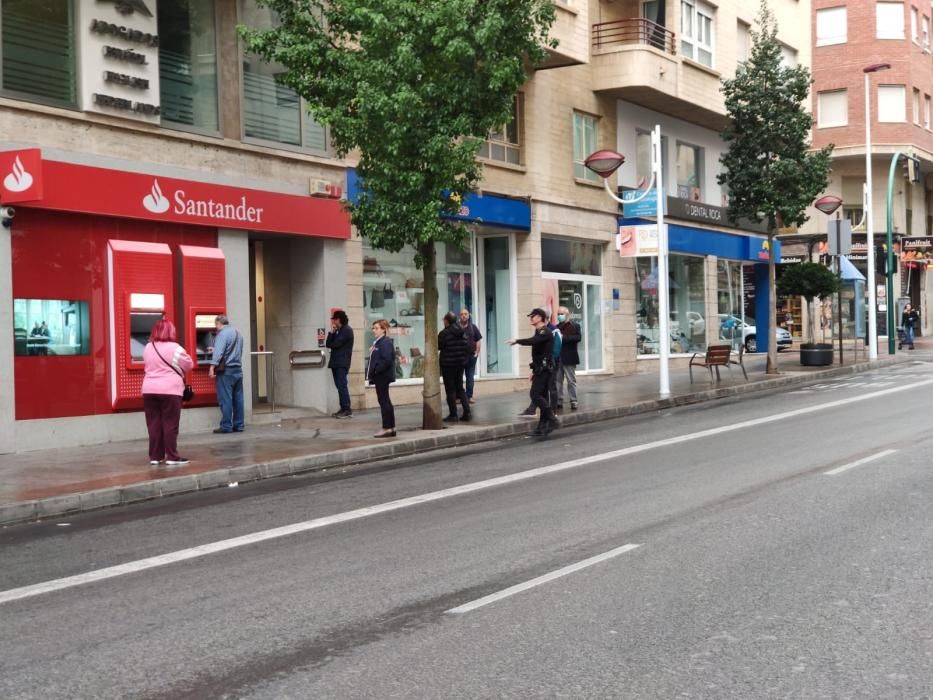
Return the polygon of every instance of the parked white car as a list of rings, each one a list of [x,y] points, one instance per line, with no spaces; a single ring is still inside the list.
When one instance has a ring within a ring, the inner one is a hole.
[[[720,332],[720,339],[729,340],[738,338],[741,330],[741,336],[746,352],[753,353],[757,352],[757,333],[754,319],[747,318],[744,323],[741,319],[735,316],[726,314],[719,314]],[[776,332],[777,350],[780,351],[791,347],[793,343],[792,335],[786,329],[778,327]]]

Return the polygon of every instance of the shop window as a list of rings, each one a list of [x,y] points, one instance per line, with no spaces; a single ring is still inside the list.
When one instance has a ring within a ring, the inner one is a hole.
[[[2,91],[7,94],[35,101],[72,107],[76,105],[76,86],[74,9],[72,0],[3,0],[0,4],[0,18],[2,50]]]
[[[264,62],[257,56],[248,54],[243,56],[243,108],[244,136],[274,145],[286,145],[326,153],[329,148],[326,128],[314,120],[307,111],[305,103],[295,90],[280,82],[284,70],[281,66]],[[257,7],[255,0],[240,0],[240,15],[242,23],[252,28],[261,29],[272,27],[275,22],[274,13],[267,7]]]
[[[603,246],[599,244],[593,244],[580,241],[573,241],[562,239],[542,237],[541,243],[542,259],[542,272],[597,276],[601,276],[601,262]]]
[[[742,324],[743,310],[743,278],[742,263],[721,259],[717,263],[717,309],[718,315],[715,326],[709,330],[717,332],[713,337],[719,341],[730,342],[737,351],[743,340]]]
[[[684,56],[709,67],[713,67],[713,43],[714,9],[710,6],[697,0],[681,0],[681,51]]]
[[[163,124],[174,124],[208,132],[219,131],[217,57],[217,43],[214,0],[176,0],[159,3],[158,11],[161,118]]]
[[[578,112],[573,112],[573,144],[574,178],[594,182],[598,182],[602,179],[595,173],[585,167],[584,162],[587,157],[597,149],[597,121],[596,117]]]
[[[669,346],[671,353],[689,353],[706,351],[705,258],[695,256],[669,255],[669,294],[670,330]],[[638,355],[655,355],[659,353],[660,329],[658,310],[658,278],[656,257],[636,258],[636,342]]]
[[[678,197],[682,199],[688,199],[692,201],[703,201],[702,183],[703,179],[703,149],[695,146],[677,142],[677,177]]]
[[[481,145],[477,154],[480,158],[517,165],[521,165],[521,135],[522,113],[521,108],[522,102],[520,94],[514,98],[511,119],[500,127],[492,131]]]
[[[13,306],[14,338],[14,354],[18,356],[65,356],[86,355],[90,354],[90,328],[87,302],[70,300],[26,299],[14,299]]]
[[[410,245],[395,253],[373,249],[364,238],[363,247],[363,295],[365,347],[369,347],[374,340],[371,328],[373,321],[384,319],[389,323],[388,336],[393,340],[396,351],[396,379],[423,379],[425,338],[424,293],[423,271],[414,267],[415,251]],[[445,243],[436,243],[437,276],[436,280],[439,296],[437,326],[443,328],[442,318],[449,311],[456,313],[466,307],[475,318],[473,292],[472,258],[470,252]]]

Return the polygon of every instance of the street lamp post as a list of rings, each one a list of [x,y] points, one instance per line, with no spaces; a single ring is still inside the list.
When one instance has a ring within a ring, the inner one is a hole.
[[[652,182],[640,196],[627,202],[618,197],[609,186],[608,179],[624,162],[624,156],[612,150],[600,150],[587,157],[584,163],[587,168],[602,178],[606,192],[612,199],[621,204],[637,202],[646,197],[654,189],[657,199],[657,207],[656,211],[658,234],[658,267],[659,355],[659,396],[667,399],[670,395],[669,367],[670,337],[668,251],[668,238],[664,221],[663,170],[660,126],[656,125],[651,133],[651,160]]]
[[[868,329],[869,343],[869,360],[877,360],[877,323],[875,273],[875,255],[873,239],[872,202],[873,191],[872,178],[871,145],[871,102],[869,78],[870,74],[890,69],[890,64],[884,63],[876,63],[864,68],[866,150],[865,154],[866,166],[866,184],[865,213],[866,229],[869,305]]]
[[[824,195],[813,204],[817,209],[831,217],[832,213],[837,213],[835,232],[835,250],[836,254],[835,265],[835,270],[838,276],[841,270],[841,212],[836,211],[843,205],[843,200],[839,197],[832,195]],[[842,298],[842,297],[841,290],[837,293],[837,307],[839,342],[839,354],[840,366],[844,365],[843,344]],[[828,229],[827,236],[830,233]]]

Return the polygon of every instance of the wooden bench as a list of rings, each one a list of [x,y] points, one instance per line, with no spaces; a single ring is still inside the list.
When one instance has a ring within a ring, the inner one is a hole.
[[[733,351],[731,345],[727,344],[709,345],[705,353],[694,353],[689,363],[690,380],[693,384],[692,367],[696,366],[708,369],[710,376],[710,381],[713,382],[713,371],[715,367],[716,381],[721,381],[719,367],[724,366],[731,370],[731,365],[738,365],[741,369],[746,380],[748,379],[743,360],[744,346],[740,346],[737,360],[732,358]]]

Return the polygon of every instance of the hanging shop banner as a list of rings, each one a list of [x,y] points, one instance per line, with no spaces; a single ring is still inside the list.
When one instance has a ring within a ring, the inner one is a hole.
[[[659,252],[659,238],[657,225],[636,225],[634,226],[620,226],[617,238],[617,247],[620,252],[621,257],[640,257],[657,256]]]
[[[907,267],[916,268],[923,268],[933,264],[933,237],[912,237],[902,239],[900,243],[900,256],[901,260]]]

